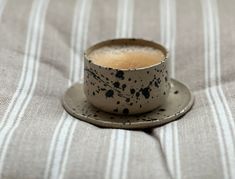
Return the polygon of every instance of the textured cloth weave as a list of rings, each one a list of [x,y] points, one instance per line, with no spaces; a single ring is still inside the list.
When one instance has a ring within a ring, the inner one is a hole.
[[[0,178],[25,179],[47,178],[56,179],[84,178],[117,179],[151,179],[161,178],[192,179],[197,178],[230,179],[235,178],[235,62],[235,10],[235,1],[227,0],[90,0],[0,0],[0,173]],[[142,38],[162,43],[169,49],[171,57],[171,76],[187,84],[193,92],[196,100],[193,109],[179,120],[160,127],[144,131],[134,131],[111,129],[102,129],[69,116],[62,107],[60,100],[67,87],[78,81],[82,82],[83,76],[83,51],[89,46],[99,41],[119,37],[129,37]]]

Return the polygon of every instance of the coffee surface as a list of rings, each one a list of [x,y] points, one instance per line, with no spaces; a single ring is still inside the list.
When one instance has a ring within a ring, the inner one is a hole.
[[[151,66],[160,63],[165,57],[165,56],[161,50],[152,47],[142,46],[135,46],[131,45],[123,46],[113,45],[115,46],[105,46],[100,48],[93,51],[89,54],[89,58],[93,63],[101,66],[113,68],[118,69],[136,69]]]

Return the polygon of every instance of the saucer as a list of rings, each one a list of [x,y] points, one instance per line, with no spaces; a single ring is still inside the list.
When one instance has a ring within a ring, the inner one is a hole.
[[[131,129],[141,129],[154,127],[162,125],[168,123],[177,119],[183,115],[190,110],[194,102],[194,98],[187,86],[180,82],[174,79],[171,79],[171,89],[168,97],[164,104],[160,107],[151,112],[135,115],[126,116],[122,115],[116,115],[107,113],[100,110],[94,107],[90,104],[87,101],[83,91],[83,84],[76,83],[68,89],[63,96],[62,103],[66,111],[74,117],[89,123],[102,127],[114,128]]]

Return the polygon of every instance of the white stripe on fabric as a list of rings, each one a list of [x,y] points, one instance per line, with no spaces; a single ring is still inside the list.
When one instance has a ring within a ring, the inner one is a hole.
[[[78,31],[77,34],[76,40],[74,46],[76,47],[75,50],[75,63],[73,67],[73,68],[76,67],[73,71],[75,72],[73,77],[71,77],[75,80],[72,82],[77,82],[80,77],[80,70],[77,70],[78,67],[81,68],[82,66],[81,67],[82,62],[81,57],[83,49],[83,42],[84,38],[85,22],[85,18],[87,14],[86,13],[88,3],[90,3],[90,1],[89,0],[87,1],[83,0],[82,2],[80,14],[79,22],[78,26],[76,30]]]
[[[218,13],[217,0],[214,0],[213,7],[214,11],[216,12],[215,15],[215,22],[216,38],[216,42],[218,43],[215,43],[216,47],[217,59],[217,76],[218,84],[219,96],[220,94],[224,105],[225,110],[228,116],[229,126],[230,124],[233,137],[234,141],[233,139],[234,146],[235,144],[235,124],[234,119],[232,115],[232,113],[226,98],[225,97],[224,93],[221,86],[221,70],[220,53],[220,38],[219,21],[219,17]],[[235,163],[234,164],[235,166]]]
[[[171,2],[169,6],[170,6],[169,10],[170,12],[169,11],[171,22],[170,21],[171,25],[171,38],[169,35],[169,39],[171,58],[171,74],[174,79],[175,75],[175,46],[176,30],[176,1],[174,0],[169,1]]]
[[[5,7],[6,5],[6,1],[8,0],[0,0],[0,21]]]
[[[83,12],[77,13],[80,11],[80,7],[82,9],[84,8],[81,3],[84,1],[80,0],[81,1],[77,0],[76,3],[74,11],[73,24],[71,38],[70,56],[70,67],[69,82],[68,86],[69,86],[76,80],[74,79],[73,79],[75,75],[73,74],[75,73],[74,70],[77,70],[73,67],[77,66],[80,60],[79,61],[80,55],[80,51],[77,45],[81,45],[75,42],[80,41],[80,35],[77,35],[77,33],[82,33],[82,27],[79,27],[84,25],[81,25],[81,19],[82,19],[80,15]],[[83,4],[85,4],[84,2]],[[79,18],[80,16],[80,20]],[[79,26],[78,24],[79,22]]]
[[[62,160],[61,171],[59,176],[58,179],[62,179],[64,175],[66,166],[67,166],[67,163],[69,154],[70,148],[72,141],[74,132],[76,128],[76,123],[75,125],[76,121],[74,120],[73,119],[71,126],[71,128],[69,130],[69,135],[67,141],[68,139],[66,146],[64,155],[64,159]]]
[[[116,32],[116,36],[117,38],[123,36],[121,35],[122,33],[122,26],[123,12],[123,5],[124,1],[122,0],[118,0],[118,4],[117,15],[117,19]]]
[[[127,18],[128,14],[128,11],[127,13],[128,9],[129,3],[130,0],[128,0],[123,2],[122,1],[123,8],[122,6],[123,10],[121,11],[122,17],[121,24],[120,29],[121,27],[121,32],[120,37],[127,37],[128,35],[127,27],[129,25],[125,23],[128,22],[128,16]]]
[[[175,44],[176,26],[176,4],[175,0],[161,0],[160,3],[160,8],[161,32],[161,43],[163,43],[170,52],[170,71],[171,77],[175,77]]]
[[[77,32],[75,37],[71,37],[74,38],[75,38],[74,44],[71,44],[71,45],[74,50],[73,52],[72,50],[73,55],[70,55],[74,57],[73,61],[74,63],[71,69],[73,71],[73,75],[70,78],[72,79],[72,83],[78,81],[79,76],[79,72],[78,67],[79,69],[81,65],[81,61],[82,47],[83,42],[82,44],[84,33],[84,20],[86,13],[86,9],[87,3],[85,0],[81,0],[81,2],[80,7],[79,6],[79,1],[76,6],[76,11],[78,7],[81,10],[74,13],[78,13],[74,15],[77,16],[79,15],[78,26],[72,26],[76,29],[73,29]]]
[[[163,133],[163,148],[165,152],[166,161],[170,172],[171,176],[173,176],[173,178],[176,178],[175,167],[174,163],[175,159],[175,154],[176,156],[174,149],[174,136],[173,131],[174,133],[173,125],[171,124],[167,124],[165,127],[160,130],[160,133]]]
[[[129,159],[130,143],[131,139],[131,135],[130,131],[121,130],[117,130],[113,129],[112,131],[109,150],[108,155],[105,177],[106,179],[111,178],[119,178],[123,179],[127,178],[128,165]],[[117,38],[124,37],[131,37],[132,35],[133,18],[134,10],[134,1],[132,0],[118,0],[117,21],[116,32],[116,36]],[[115,137],[116,141],[113,141]]]
[[[174,150],[175,154],[174,153],[175,160],[174,158],[175,174],[176,178],[179,179],[181,178],[181,167],[180,158],[179,143],[178,131],[177,122],[173,122],[175,123],[172,123],[173,133]]]
[[[157,134],[159,134],[159,138],[161,142],[161,147],[164,152],[165,152],[166,148],[165,150],[165,145],[163,145],[164,138],[165,138],[164,134],[164,130],[163,127],[159,129],[159,133]],[[157,130],[158,130],[158,129],[157,128]],[[154,132],[155,132],[155,131],[154,130]],[[167,162],[167,164],[168,164],[168,163]]]
[[[104,178],[106,179],[110,179],[111,171],[111,167],[113,159],[114,153],[115,148],[116,136],[117,135],[116,130],[112,130],[111,133],[110,143],[109,146],[108,159],[106,167],[105,176]]]
[[[85,49],[87,45],[88,30],[89,26],[91,10],[92,6],[92,1],[94,0],[88,0],[86,9],[86,13],[84,25],[84,34],[83,38],[81,51],[80,56],[81,66],[80,64],[79,72],[78,81],[83,82],[84,78],[84,65],[83,56],[83,52]]]
[[[160,7],[159,5],[160,9],[160,24],[161,22],[160,26],[161,32],[160,31],[161,37],[160,36],[161,43],[165,44],[166,41],[165,36],[166,38],[165,32],[166,34],[165,26],[166,28],[165,22],[165,18],[166,14],[165,16],[166,11],[165,6],[166,8],[165,4],[166,0],[160,0]]]
[[[70,115],[63,113],[60,120],[57,126],[50,146],[50,150],[48,156],[47,164],[44,176],[43,178],[62,179],[64,175],[69,153],[70,148],[77,122],[77,120],[73,119]],[[70,85],[78,80],[81,80],[82,77],[79,77],[82,75],[81,70],[83,66],[81,61],[83,53],[82,53],[86,45],[87,36],[88,28],[90,13],[92,5],[92,0],[83,0],[81,1],[77,1],[75,7],[73,22],[72,34],[71,41],[70,62],[70,76],[69,85]]]
[[[124,37],[130,37],[132,36],[133,20],[134,8],[134,4],[133,0],[119,0],[118,3],[117,20],[116,36],[117,38]]]
[[[54,159],[54,147],[56,144],[56,139],[62,126],[64,122],[64,120],[59,120],[59,122],[56,127],[54,134],[52,138],[49,151],[47,159],[47,162],[44,174],[44,178],[46,179],[49,178],[49,172],[51,171],[49,171],[52,164],[52,159]],[[67,115],[64,111],[61,117],[61,119],[63,119],[67,117]]]
[[[234,120],[231,113],[228,103],[225,97],[221,86],[220,57],[220,50],[219,21],[217,4],[216,0],[203,0],[201,1],[203,12],[204,32],[205,54],[205,71],[206,89],[206,93],[213,115],[215,122],[216,129],[219,141],[219,144],[221,155],[223,178],[235,178],[235,170],[234,172],[235,164],[235,154],[234,139],[235,133]]]
[[[2,171],[7,150],[11,139],[16,129],[19,125],[23,117],[25,111],[33,95],[35,88],[37,80],[41,49],[41,44],[44,31],[44,21],[47,8],[49,0],[35,1],[33,3],[30,15],[26,44],[24,60],[23,65],[22,72],[19,83],[16,90],[4,115],[3,119],[0,124],[0,148],[3,152],[0,152],[0,174]]]
[[[169,49],[170,57],[170,73],[171,77],[175,78],[175,46],[176,24],[176,4],[175,0],[162,0],[160,1],[161,25],[161,42]],[[178,179],[181,178],[180,159],[178,136],[178,133],[177,122],[173,122],[160,129],[160,131],[159,136],[162,142],[162,147],[165,152],[166,160],[169,167],[170,173],[171,171],[171,176]]]
[[[128,21],[127,37],[132,37],[133,27],[133,23],[134,9],[134,4],[133,0],[129,0],[128,3],[129,1],[129,5],[127,11],[128,11],[127,15]]]
[[[124,158],[122,158],[124,154],[125,150],[125,144],[124,146],[125,142],[126,132],[123,130],[117,130],[117,137],[115,143],[116,141],[116,145],[114,155],[115,156],[112,162],[111,177],[113,179],[120,179],[121,172],[122,168],[123,161],[122,159]]]
[[[65,155],[65,153],[66,145],[68,141],[68,136],[73,132],[75,131],[70,129],[73,128],[75,128],[76,124],[74,121],[74,119],[66,114],[67,117],[63,119],[64,123],[63,123],[61,128],[59,131],[57,138],[56,144],[54,150],[54,155],[53,162],[51,168],[51,174],[50,178],[55,179],[63,178],[63,174],[61,171],[61,169],[63,165],[63,163],[66,163],[65,159],[64,161]],[[64,169],[63,170],[64,172]]]
[[[218,85],[219,92],[221,96],[223,101],[224,101],[225,108],[228,114],[230,119],[234,119],[232,115],[232,113],[227,101],[227,99],[226,99],[223,91],[221,85],[221,79],[220,60],[218,60],[217,65],[218,78],[218,82],[219,86]],[[219,51],[220,46],[219,29],[219,20],[218,13],[217,13],[216,13],[215,18],[215,22],[216,26],[215,24],[216,34],[216,41],[217,41],[216,45],[216,49],[218,57],[220,58],[220,49]],[[233,121],[235,120],[229,120],[231,123],[230,124],[233,130],[234,128],[235,130],[235,123]],[[218,12],[218,11],[217,3],[214,3],[214,7],[215,11]],[[235,132],[233,132],[233,137],[235,140]],[[234,129],[233,131],[235,131]]]
[[[122,179],[126,179],[127,178],[127,174],[129,159],[130,145],[131,139],[130,132],[126,132],[125,142],[124,147],[125,145],[125,149],[123,157],[123,162],[122,166],[123,164],[123,169],[121,173],[121,177]]]
[[[166,39],[165,44],[168,49],[172,46],[170,46],[171,38],[171,31],[172,29],[171,24],[172,26],[171,22],[172,18],[171,20],[171,6],[170,8],[171,3],[168,1],[172,1],[170,0],[165,0],[165,21],[166,25],[165,30],[166,32],[165,41]]]

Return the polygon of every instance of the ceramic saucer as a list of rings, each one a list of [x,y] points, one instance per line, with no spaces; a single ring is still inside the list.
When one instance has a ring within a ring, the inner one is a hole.
[[[68,89],[65,93],[62,100],[63,105],[66,111],[74,117],[92,124],[102,127],[114,128],[133,129],[140,129],[154,127],[173,121],[177,119],[184,114],[189,111],[193,104],[194,98],[187,86],[176,80],[172,79],[171,82],[171,88],[170,93],[165,103],[160,107],[154,111],[138,115],[126,116],[110,114],[102,111],[94,107],[88,103],[85,96],[83,92],[83,85],[78,83],[75,84]]]

